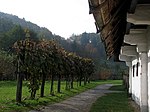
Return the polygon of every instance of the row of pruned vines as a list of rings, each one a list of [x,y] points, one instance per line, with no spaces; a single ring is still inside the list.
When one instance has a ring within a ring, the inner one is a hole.
[[[21,102],[22,94],[22,83],[24,79],[28,81],[28,86],[30,94],[31,99],[34,99],[36,95],[36,91],[40,89],[40,96],[43,97],[44,95],[44,89],[45,81],[47,80],[51,80],[50,90],[50,94],[54,96],[54,80],[57,80],[58,84],[57,85],[57,92],[61,92],[61,82],[62,80],[66,81],[66,90],[68,90],[72,88],[74,88],[73,85],[74,81],[77,81],[77,84],[81,86],[81,81],[84,81],[85,86],[87,84],[86,83],[90,81],[90,78],[94,71],[94,65],[92,60],[91,59],[83,58],[78,56],[74,53],[71,53],[67,52],[54,41],[52,40],[40,40],[36,41],[31,39],[30,34],[29,32],[26,32],[26,37],[28,37],[24,40],[18,41],[14,44],[14,46],[17,56],[17,85],[16,100],[17,102]]]

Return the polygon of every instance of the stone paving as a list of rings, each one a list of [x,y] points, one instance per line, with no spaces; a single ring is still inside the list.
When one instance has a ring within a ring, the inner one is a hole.
[[[41,109],[37,111],[38,110],[32,110],[29,112],[89,112],[90,108],[92,105],[96,100],[98,98],[102,96],[106,93],[115,92],[113,91],[107,90],[113,85],[111,84],[103,84],[105,85],[100,85],[94,88],[79,94],[73,97],[67,99],[59,103],[57,103],[50,105],[42,107]]]

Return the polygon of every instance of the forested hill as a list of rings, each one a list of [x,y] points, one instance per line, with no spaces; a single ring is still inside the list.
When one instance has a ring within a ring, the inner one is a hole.
[[[24,18],[22,19],[17,16],[0,12],[0,49],[4,49],[6,48],[7,50],[11,47],[14,42],[20,39],[24,39],[24,35],[26,35],[22,33],[24,33],[24,29],[26,29],[26,28],[30,30],[31,31],[33,35],[37,35],[33,37],[36,37],[38,39],[42,38],[47,39],[53,39],[59,41],[63,41],[66,40],[62,37],[57,35],[52,34],[52,32],[48,30],[49,29],[43,27],[39,27],[39,26],[35,24],[25,20]],[[60,43],[62,42],[58,42]]]
[[[0,12],[0,48],[8,50],[12,45],[14,42],[20,39],[24,39],[24,35],[25,35],[23,30],[26,28],[27,28],[33,31],[33,35],[36,35],[37,39],[41,38],[50,39],[54,39],[59,43],[60,43],[62,47],[63,47],[68,51],[75,52],[79,55],[83,57],[89,57],[99,59],[103,59],[105,58],[105,54],[104,50],[103,45],[101,42],[100,38],[97,34],[93,33],[86,33],[86,32],[80,35],[73,35],[69,38],[66,40],[62,37],[57,35],[53,35],[53,33],[46,28],[39,27],[39,26],[35,24],[25,20],[24,18],[22,19],[17,16]]]
[[[66,51],[73,52],[82,57],[86,57],[91,58],[94,60],[98,74],[100,73],[98,72],[105,72],[111,76],[110,74],[112,74],[116,73],[115,69],[117,66],[117,70],[120,70],[125,67],[123,64],[123,66],[117,63],[115,63],[111,61],[107,61],[106,59],[105,50],[102,42],[99,35],[94,33],[87,33],[85,32],[79,35],[76,35],[74,34],[69,38],[67,40],[61,36],[55,35],[50,31],[46,28],[42,28],[35,24],[25,20],[24,18],[22,19],[18,18],[18,17],[13,15],[7,14],[0,12],[0,50],[10,51],[15,41],[16,42],[18,40],[25,39],[25,34],[24,29],[27,28],[31,31],[30,32],[31,37],[34,37],[34,39],[38,39],[37,40],[41,38],[48,39],[53,39],[57,41]]]
[[[69,42],[70,44],[69,48],[67,48],[68,46],[69,45],[65,46],[63,46],[67,49],[69,49],[70,47],[70,51],[75,52],[79,55],[83,57],[87,57],[92,58],[97,60],[101,60],[101,59],[105,60],[105,56],[106,57],[104,48],[103,43],[102,43],[99,35],[94,33],[87,33],[85,32],[79,35],[73,35],[69,38],[67,40],[68,44]]]
[[[49,39],[54,38],[63,38],[59,36],[57,36],[52,34],[52,32],[48,30],[48,29],[44,27],[40,27],[37,25],[29,21],[26,21],[25,18],[22,18],[22,19],[17,16],[9,14],[8,14],[1,12],[0,13],[0,32],[5,32],[11,29],[11,27],[12,29],[14,25],[19,25],[23,28],[27,28],[37,33],[37,35],[39,38],[42,37]]]
[[[126,72],[127,67],[126,69],[125,63],[119,62],[114,62],[113,59],[107,60],[106,59],[106,54],[104,46],[99,35],[100,34],[91,33],[87,33],[85,32],[79,35],[72,35],[67,41],[71,43],[72,44],[69,44],[64,48],[68,49],[67,47],[71,48],[70,49],[70,51],[75,52],[79,55],[83,57],[88,57],[93,59],[95,63],[96,67],[97,75],[94,76],[97,78],[102,78],[100,79],[111,78],[116,79],[122,76],[123,73]]]

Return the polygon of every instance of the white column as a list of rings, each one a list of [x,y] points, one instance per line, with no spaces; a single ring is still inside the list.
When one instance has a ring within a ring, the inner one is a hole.
[[[149,112],[150,112],[150,26],[148,26],[146,35],[148,42],[147,40],[148,46],[148,74],[147,72],[148,76],[148,104]]]
[[[131,96],[132,92],[132,62],[126,62],[126,64],[129,68],[129,93]]]
[[[148,106],[149,112],[150,112],[150,51],[149,49],[148,56],[148,74],[147,72],[148,76]]]
[[[148,77],[147,73],[148,69],[148,57],[147,52],[142,52],[140,53],[141,67],[141,88],[140,86],[141,90],[141,101],[140,102],[141,112],[148,112]]]

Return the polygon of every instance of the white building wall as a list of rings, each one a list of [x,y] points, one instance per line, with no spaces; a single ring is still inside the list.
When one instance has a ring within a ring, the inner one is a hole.
[[[140,85],[141,87],[140,83],[141,85],[140,77],[141,79],[140,74],[141,69],[140,65],[140,61],[137,60],[139,59],[136,59],[132,61],[132,99],[136,101],[135,102],[139,105],[140,105],[140,99],[141,101],[140,93],[141,95],[140,90]],[[139,61],[138,72],[138,77],[137,75],[136,71],[137,73],[137,64]],[[134,77],[133,74],[133,66],[135,66],[134,71]]]
[[[149,112],[150,112],[150,27],[149,25],[147,32],[147,36],[146,34],[147,38],[148,42],[147,40],[148,43],[148,73],[147,71],[148,77],[148,108]]]
[[[150,112],[150,52],[149,50],[148,57],[148,106],[149,112]]]

